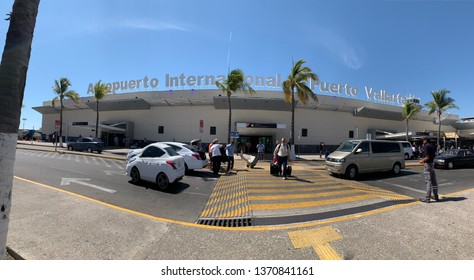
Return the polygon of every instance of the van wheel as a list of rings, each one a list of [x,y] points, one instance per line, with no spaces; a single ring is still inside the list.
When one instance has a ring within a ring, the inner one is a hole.
[[[405,160],[409,160],[410,158],[409,154],[407,153],[405,153]]]
[[[452,162],[448,162],[448,163],[447,167],[448,165],[448,169],[453,169],[454,167],[454,163]]]
[[[92,153],[93,151],[91,147],[89,147],[88,149],[87,147],[87,152]]]
[[[400,174],[401,170],[401,167],[400,163],[395,163],[392,169],[393,173],[396,175]]]
[[[357,167],[354,165],[349,166],[346,170],[346,175],[350,180],[354,180],[357,177],[358,171]]]

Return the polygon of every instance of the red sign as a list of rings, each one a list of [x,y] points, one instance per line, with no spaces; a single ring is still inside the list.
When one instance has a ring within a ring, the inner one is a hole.
[[[55,120],[55,125],[58,126],[60,125],[60,120]]]
[[[203,120],[200,120],[200,128],[203,128],[204,123]]]

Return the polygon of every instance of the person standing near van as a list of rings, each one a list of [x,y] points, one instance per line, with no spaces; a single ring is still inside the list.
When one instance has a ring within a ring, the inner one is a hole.
[[[260,160],[264,160],[264,154],[265,146],[262,142],[258,142],[260,143],[256,146],[258,151],[258,159]]]
[[[325,152],[325,143],[321,141],[319,146],[320,152],[320,158],[322,158],[322,156]]]
[[[277,159],[279,170],[279,175],[282,174],[283,178],[283,180],[287,180],[287,167],[288,157],[290,153],[290,147],[287,143],[285,138],[282,138],[281,143],[276,146],[273,154],[275,159],[276,157]],[[282,168],[283,166],[283,170],[282,172]]]
[[[226,145],[225,151],[228,158],[227,173],[227,175],[229,175],[231,170],[234,168],[234,141],[231,141],[231,143]]]
[[[423,202],[429,203],[431,198],[431,193],[433,194],[433,198],[435,201],[439,201],[437,180],[436,179],[436,175],[434,169],[434,159],[436,155],[436,150],[434,146],[430,144],[426,136],[423,140],[423,158],[418,162],[424,164],[424,171],[423,173],[425,181],[426,187],[426,194],[424,198],[420,198],[420,201]]]

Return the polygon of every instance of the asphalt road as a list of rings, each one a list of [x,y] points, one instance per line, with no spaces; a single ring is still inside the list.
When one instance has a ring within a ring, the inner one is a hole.
[[[419,166],[420,167],[409,167],[403,170],[399,176],[394,176],[390,173],[363,174],[359,176],[358,181],[366,184],[388,190],[415,198],[420,198],[425,196],[425,185],[423,175],[423,167]],[[451,170],[435,169],[440,195],[453,193],[468,189],[474,188],[474,182],[471,176],[473,169],[455,169]]]
[[[159,217],[189,222],[195,222],[203,209],[218,178],[206,170],[195,171],[189,175],[165,192],[156,189],[154,185],[149,183],[142,183],[135,185],[130,182],[130,178],[125,175],[125,162],[123,161],[78,155],[24,150],[17,150],[14,175],[20,177],[62,189],[110,204]]]

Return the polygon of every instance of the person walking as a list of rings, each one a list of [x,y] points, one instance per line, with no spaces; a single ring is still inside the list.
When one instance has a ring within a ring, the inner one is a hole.
[[[325,152],[325,143],[321,141],[319,146],[320,152],[320,158],[322,158],[322,156]]]
[[[264,155],[265,145],[261,142],[260,141],[258,145],[257,143],[258,159],[260,160],[264,160]]]
[[[273,154],[274,158],[278,158],[277,159],[279,170],[279,175],[282,174],[283,180],[287,180],[287,169],[288,157],[290,153],[290,147],[287,143],[285,138],[281,138],[281,143],[276,146]],[[283,166],[283,171],[282,169]]]
[[[222,155],[220,150],[222,147],[222,145],[218,143],[218,139],[214,139],[212,143],[214,143],[213,144],[210,149],[212,165],[212,169],[214,174],[216,175],[219,173],[221,165]]]
[[[229,175],[231,170],[233,169],[234,165],[234,149],[235,149],[234,145],[234,141],[231,141],[231,143],[226,145],[226,153],[228,160],[227,171],[227,175]]]
[[[424,169],[423,173],[425,181],[426,187],[426,194],[424,198],[420,198],[421,202],[429,203],[432,197],[435,201],[439,201],[437,180],[436,179],[436,175],[434,169],[434,159],[436,155],[436,150],[434,146],[429,142],[426,136],[423,140],[423,158],[418,162],[424,165]],[[433,196],[430,195],[433,194]]]

